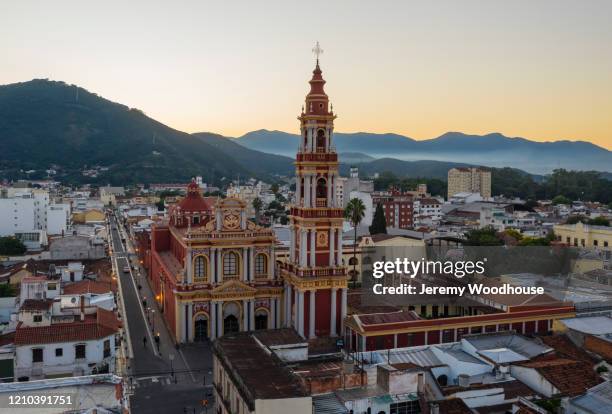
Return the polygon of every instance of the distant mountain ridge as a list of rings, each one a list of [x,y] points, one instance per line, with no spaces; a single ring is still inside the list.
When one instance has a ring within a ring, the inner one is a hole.
[[[464,134],[459,132],[449,132],[433,139],[419,141],[398,134],[348,133],[335,132],[334,137],[334,144],[338,153],[349,152],[362,153],[374,158],[393,158],[406,161],[427,160],[445,161],[499,167],[509,166],[538,174],[544,174],[558,168],[612,172],[612,151],[584,141],[574,141],[536,142],[523,138],[509,138],[497,132],[481,136]],[[259,130],[250,132],[236,139],[239,144],[255,150],[286,156],[294,156],[298,143],[298,135],[279,131]]]
[[[211,182],[218,183],[224,177],[232,177],[237,174],[250,175],[252,171],[215,146],[189,134],[171,128],[147,116],[139,110],[107,100],[82,88],[62,82],[41,79],[0,86],[0,176],[11,179],[22,178],[45,178],[44,170],[52,167],[59,172],[54,178],[67,182],[108,182],[117,184],[177,181],[187,182],[192,176],[203,175]],[[108,169],[97,178],[82,176],[82,170],[93,166],[102,166]],[[34,170],[33,174],[24,177],[23,170]]]
[[[273,182],[276,175],[290,176],[294,175],[294,160],[298,145],[298,136],[284,132],[263,130],[251,132],[240,138],[231,138],[208,132],[189,134],[171,128],[145,115],[142,111],[108,100],[75,85],[39,79],[27,82],[0,86],[0,179],[46,178],[46,169],[57,169],[58,173],[52,177],[64,182],[125,184],[162,182],[185,182],[195,175],[202,175],[207,182],[220,185],[230,179],[253,177]],[[430,141],[417,141],[395,134],[335,133],[335,145],[340,158],[340,171],[346,176],[351,165],[357,165],[365,176],[389,171],[399,176],[446,179],[448,168],[470,165],[489,165],[491,154],[510,141],[529,147],[551,145],[544,143],[534,143],[524,139],[509,139],[499,134],[483,137],[455,136],[451,133]],[[595,155],[587,159],[588,166],[584,170],[595,170],[601,163],[598,158],[610,153],[589,143],[557,142],[553,148],[559,154],[564,147],[568,157],[579,158],[591,150]],[[412,160],[408,157],[400,158],[406,154],[406,148],[422,148],[423,144],[437,150],[424,152],[427,158]],[[447,150],[463,140],[450,159],[433,159],[442,150]],[[84,176],[82,171],[95,166],[104,166],[98,177]],[[462,152],[468,155],[481,154],[475,161],[460,161]],[[578,168],[560,163],[563,168]],[[503,165],[517,168],[512,162]],[[611,179],[612,172],[602,174]],[[534,168],[522,168],[527,171],[534,172]],[[488,153],[477,148],[489,148]]]

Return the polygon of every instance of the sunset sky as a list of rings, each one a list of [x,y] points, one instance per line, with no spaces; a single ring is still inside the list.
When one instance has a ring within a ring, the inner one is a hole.
[[[91,1],[5,1],[0,12],[0,85],[43,77],[73,83],[107,98],[142,110],[148,115],[175,128],[189,132],[210,131],[234,137],[261,128],[295,132],[299,128],[297,118],[315,61],[310,49],[318,39],[324,51],[321,61],[328,92],[338,116],[336,131],[396,132],[417,139],[432,138],[451,130],[478,134],[495,132],[537,140],[587,140],[612,150],[612,0],[438,1],[231,1]]]

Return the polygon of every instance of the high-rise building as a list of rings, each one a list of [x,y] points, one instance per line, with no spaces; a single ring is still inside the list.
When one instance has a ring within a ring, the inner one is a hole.
[[[479,193],[483,198],[487,199],[491,197],[491,171],[484,168],[468,167],[462,167],[460,168],[453,168],[448,171],[448,197],[449,199],[456,194],[461,193]]]
[[[347,303],[347,274],[342,262],[342,239],[343,209],[337,197],[336,186],[339,180],[338,169],[338,157],[333,145],[333,132],[335,115],[324,90],[324,81],[318,60],[310,83],[310,92],[306,95],[305,105],[300,116],[301,137],[296,162],[296,191],[295,204],[291,207],[290,220],[291,243],[288,262],[281,264],[281,274],[285,282],[285,315],[291,316],[285,321],[287,327],[293,326],[302,337],[335,336],[342,332],[341,324],[346,315]]]

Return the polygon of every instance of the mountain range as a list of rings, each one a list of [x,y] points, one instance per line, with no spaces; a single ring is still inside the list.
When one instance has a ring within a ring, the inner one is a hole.
[[[145,182],[184,182],[197,175],[202,175],[207,182],[221,184],[223,180],[254,176],[267,181],[277,175],[292,176],[294,169],[293,160],[298,144],[298,136],[282,132],[262,130],[251,132],[239,138],[230,138],[208,132],[189,134],[169,127],[147,116],[140,110],[107,100],[82,88],[62,82],[39,79],[32,81],[0,86],[0,179],[45,178],[47,169],[57,170],[56,178],[68,182],[82,182],[122,184]],[[605,149],[583,142],[538,143],[519,138],[507,138],[497,134],[480,137],[453,133],[428,141],[416,141],[400,135],[359,133],[355,134],[335,133],[335,144],[340,155],[342,173],[346,174],[350,165],[356,165],[366,174],[389,171],[399,176],[445,178],[448,168],[471,165],[490,165],[496,156],[509,161],[502,164],[512,166],[525,165],[528,172],[549,171],[545,166],[555,162],[554,167],[612,171],[612,154]],[[106,167],[98,177],[84,176],[83,170],[96,166]]]
[[[576,141],[535,142],[522,138],[510,138],[498,133],[483,135],[469,135],[458,132],[449,132],[433,139],[419,141],[398,134],[350,133],[338,133],[334,134],[334,145],[339,153],[347,152],[360,153],[376,159],[389,158],[405,161],[428,160],[446,161],[494,167],[509,166],[537,174],[546,174],[557,168],[580,170],[594,170],[612,172],[612,152],[588,142]],[[298,143],[299,135],[279,131],[257,130],[237,138],[237,142],[246,147],[256,150],[286,156],[293,156]]]

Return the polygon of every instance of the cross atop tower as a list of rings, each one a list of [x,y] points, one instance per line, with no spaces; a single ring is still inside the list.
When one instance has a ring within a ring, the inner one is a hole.
[[[320,46],[319,42],[317,41],[315,46],[312,50],[313,53],[315,54],[317,63],[318,65],[320,55],[324,52],[322,48]]]

